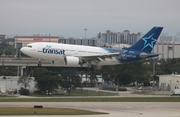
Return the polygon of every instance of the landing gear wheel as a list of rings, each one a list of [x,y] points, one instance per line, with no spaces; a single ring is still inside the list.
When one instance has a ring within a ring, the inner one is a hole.
[[[38,67],[41,67],[42,65],[40,60],[38,63]]]

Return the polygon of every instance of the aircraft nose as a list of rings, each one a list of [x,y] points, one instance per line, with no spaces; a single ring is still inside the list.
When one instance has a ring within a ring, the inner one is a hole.
[[[24,52],[24,48],[23,47],[19,50],[22,52]]]

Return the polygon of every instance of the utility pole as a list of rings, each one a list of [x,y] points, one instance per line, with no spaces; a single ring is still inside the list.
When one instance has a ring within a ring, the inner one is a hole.
[[[119,78],[118,76],[117,83],[117,94],[119,94]]]
[[[154,84],[155,72],[155,58],[153,58],[153,82],[152,86],[153,84],[152,88],[154,89]]]

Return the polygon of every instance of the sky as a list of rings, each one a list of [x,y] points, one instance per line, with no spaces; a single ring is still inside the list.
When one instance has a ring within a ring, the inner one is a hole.
[[[155,26],[159,26],[164,27],[162,33],[168,33],[173,36],[178,32],[180,32],[180,0],[0,0],[0,34],[13,35],[25,35],[30,36],[39,33],[54,36],[70,37],[85,38],[85,28],[87,29],[86,34],[86,38],[96,37],[98,32],[105,32],[106,30],[110,30],[116,32],[123,32],[124,30],[128,30],[132,33],[140,32],[145,33]]]

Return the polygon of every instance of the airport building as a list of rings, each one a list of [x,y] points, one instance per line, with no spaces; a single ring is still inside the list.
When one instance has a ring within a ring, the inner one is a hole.
[[[160,35],[160,36],[153,50],[154,53],[159,53],[160,55],[159,54],[159,59],[164,58],[162,59],[173,58],[179,58],[180,56],[180,54],[178,50],[180,50],[180,44],[179,42],[175,42],[174,39],[174,37],[172,36],[167,35],[169,34],[164,34]]]
[[[159,77],[159,86],[161,89],[162,90],[172,91],[172,90],[176,89],[180,89],[180,75],[176,75],[172,74],[173,75],[158,75]]]
[[[21,46],[21,47],[25,47],[27,44],[35,42],[51,42],[58,43],[59,37],[60,36],[15,36],[14,38],[15,44],[15,48],[17,48]]]
[[[90,83],[91,81],[90,82],[91,78],[90,80],[90,75],[87,75],[87,78],[86,75],[80,75],[80,77],[82,78],[82,82],[81,80],[82,84],[83,82],[87,82]],[[103,80],[102,75],[96,75],[97,81],[97,82],[101,82],[102,84]]]
[[[162,59],[173,58],[179,58],[180,56],[180,54],[178,50],[180,50],[180,43],[170,42],[157,42],[157,43],[154,48],[153,51],[155,53],[159,53],[160,55],[159,54],[159,59],[164,58]]]
[[[17,84],[19,77],[20,76],[0,76],[0,90],[1,94],[10,92],[13,93],[14,91],[18,91],[22,86],[20,83],[18,86],[18,82]],[[34,77],[33,76],[31,82],[30,82],[28,87],[26,88],[30,90],[30,92],[33,92],[35,90],[35,86]]]

